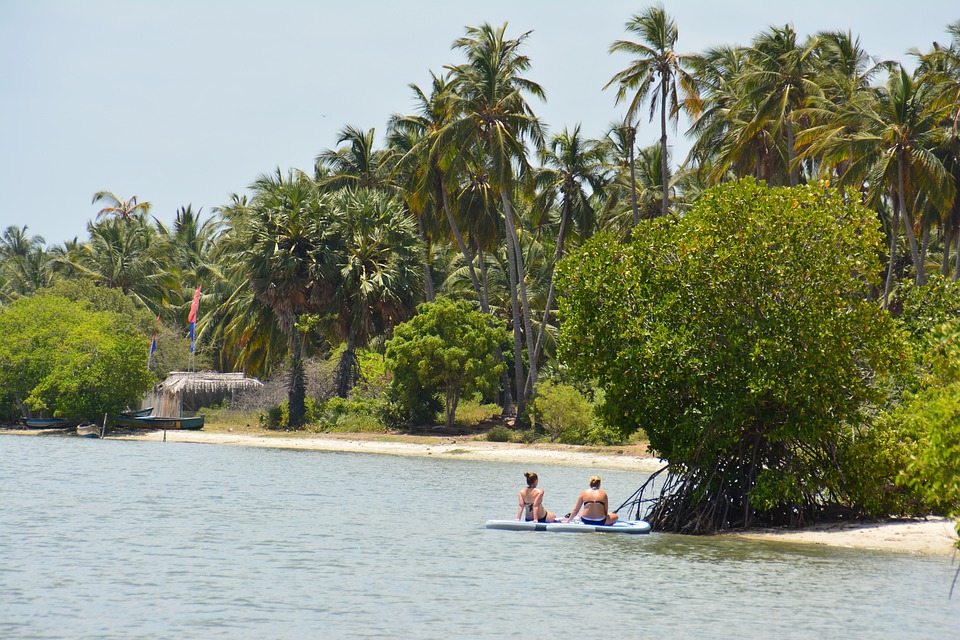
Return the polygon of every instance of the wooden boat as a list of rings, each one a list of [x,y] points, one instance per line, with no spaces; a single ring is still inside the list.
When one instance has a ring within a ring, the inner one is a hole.
[[[24,425],[30,428],[37,429],[52,429],[65,428],[70,426],[70,422],[66,420],[53,418],[48,419],[42,418],[30,418],[22,417],[21,419]]]
[[[120,414],[121,416],[130,417],[143,417],[150,416],[153,411],[153,407],[147,407],[147,408],[135,410],[125,411]]]
[[[153,429],[161,429],[198,430],[203,428],[204,424],[204,416],[190,417],[170,417],[148,416],[139,417],[120,414],[113,419],[115,423],[120,425],[134,428]]]
[[[77,435],[82,437],[101,438],[101,429],[99,425],[89,423],[79,424],[76,428]]]

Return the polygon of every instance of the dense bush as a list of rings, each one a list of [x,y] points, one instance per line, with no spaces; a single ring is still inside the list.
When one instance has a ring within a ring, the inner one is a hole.
[[[104,415],[118,412],[129,406],[136,406],[155,380],[146,367],[148,339],[136,321],[136,314],[112,310],[128,303],[118,291],[94,300],[72,299],[44,292],[29,298],[21,298],[0,311],[0,403],[16,405],[35,414],[99,422]]]
[[[496,386],[500,372],[504,365],[494,357],[496,347],[505,343],[507,335],[502,323],[476,310],[474,305],[466,301],[457,302],[439,296],[434,302],[419,305],[417,315],[409,321],[396,327],[393,338],[386,343],[387,362],[394,374],[391,397],[400,416],[404,413],[415,414],[429,408],[441,397],[448,427],[453,425],[458,404],[462,397],[470,397],[476,393],[489,394]]]
[[[627,247],[598,235],[560,266],[561,307],[560,357],[579,378],[598,380],[606,394],[601,407],[604,422],[627,433],[645,428],[653,450],[677,470],[675,500],[661,503],[660,526],[702,530],[747,525],[758,515],[772,522],[796,522],[816,517],[825,502],[847,503],[851,490],[842,455],[853,426],[867,422],[871,411],[886,402],[888,374],[903,368],[904,342],[892,318],[866,296],[882,271],[878,259],[882,243],[875,214],[830,191],[811,186],[771,189],[747,180],[707,190],[687,215],[675,221],[660,219],[639,225]]]

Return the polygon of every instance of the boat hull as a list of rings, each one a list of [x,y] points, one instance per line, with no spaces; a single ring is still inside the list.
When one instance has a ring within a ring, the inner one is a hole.
[[[22,418],[21,420],[25,426],[35,429],[51,429],[64,428],[70,426],[70,422],[62,419],[56,419]]]
[[[97,438],[101,437],[101,430],[98,424],[82,424],[77,426],[76,431],[78,436],[82,437]]]
[[[152,429],[185,430],[199,430],[203,428],[204,424],[204,420],[203,416],[191,417],[168,417],[148,416],[140,417],[124,415],[120,415],[112,419],[116,424],[133,428]]]
[[[487,520],[485,528],[513,531],[538,531],[580,533],[642,534],[650,533],[651,525],[644,520],[632,521],[619,521],[611,525],[586,525],[578,522],[570,523],[547,523],[507,520]]]

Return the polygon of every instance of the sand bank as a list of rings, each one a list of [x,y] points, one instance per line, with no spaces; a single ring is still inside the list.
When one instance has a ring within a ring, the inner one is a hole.
[[[398,436],[390,436],[351,434],[347,437],[324,434],[288,437],[197,431],[166,431],[167,442],[227,444],[247,446],[383,454],[393,455],[539,464],[554,464],[652,472],[662,467],[663,463],[657,458],[631,453],[631,448],[595,448],[558,445],[525,445],[514,443],[498,443],[459,437],[433,437],[403,440]],[[162,431],[135,435],[116,436],[117,439],[150,440],[163,440]]]

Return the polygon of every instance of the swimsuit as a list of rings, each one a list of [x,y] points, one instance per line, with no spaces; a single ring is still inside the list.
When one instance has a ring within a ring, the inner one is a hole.
[[[598,526],[605,525],[606,515],[598,519],[588,518],[581,516],[581,523],[587,525]],[[604,502],[601,500],[592,500],[590,501],[585,501],[581,504],[584,508],[587,504],[599,504],[604,505]]]
[[[526,518],[525,517],[525,521],[530,522],[534,521],[543,523],[547,522],[547,513],[545,509],[545,513],[542,519]],[[532,512],[533,507],[533,503],[525,503],[527,513],[528,512]]]

